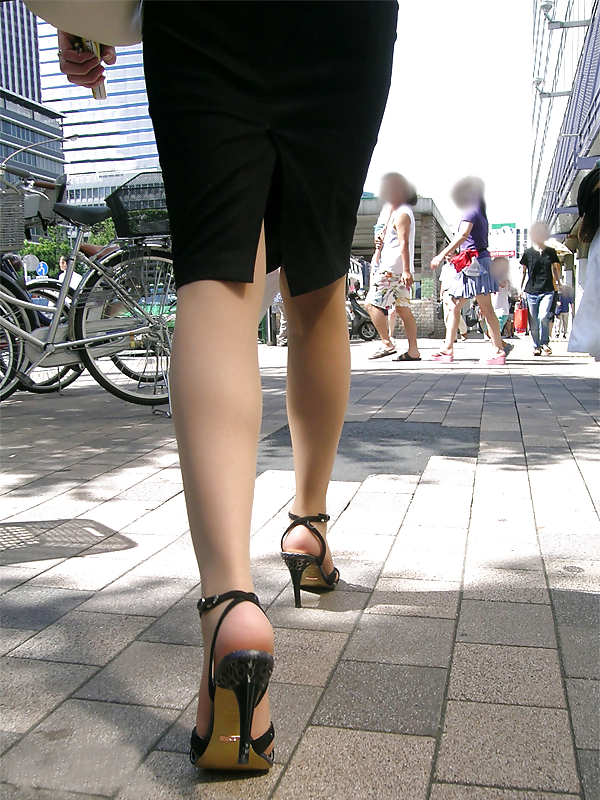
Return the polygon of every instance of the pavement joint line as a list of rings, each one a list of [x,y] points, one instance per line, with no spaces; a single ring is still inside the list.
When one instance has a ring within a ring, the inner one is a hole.
[[[539,534],[536,510],[529,469],[529,459],[525,453],[527,468],[527,479],[530,489],[532,510],[536,531],[537,542],[542,561],[542,570],[546,584],[546,588],[549,596],[549,603],[557,648],[560,648],[560,638],[558,621],[545,558]],[[565,665],[562,657],[559,657],[559,669],[569,727],[569,731],[575,763],[575,767],[580,789],[580,797],[584,797],[583,770],[581,766],[575,736],[575,731],[569,695],[567,689]]]
[[[273,797],[287,772],[303,740],[304,734],[309,727],[335,727],[333,726],[314,726],[313,722],[319,706],[338,668],[344,659],[344,655],[347,650],[353,636],[356,632],[365,613],[366,606],[358,614],[352,628],[348,631],[345,645],[341,650],[323,686],[313,709],[296,742],[289,755],[287,762],[283,767],[268,797]],[[399,532],[414,498],[416,491],[422,480],[423,470],[416,484],[409,503],[405,510],[398,528]],[[375,587],[380,578],[390,553],[381,564],[373,584],[373,590],[368,593],[372,596]]]
[[[450,653],[446,670],[446,678],[442,698],[442,705],[439,718],[437,735],[435,737],[435,746],[431,761],[429,778],[427,786],[426,800],[430,800],[434,782],[437,772],[437,767],[443,736],[447,714],[449,689],[452,670],[458,637],[459,622],[463,603],[466,568],[474,497],[477,478],[477,470],[479,463],[479,457],[476,458],[469,510],[469,521],[463,554],[462,568],[456,608]],[[487,385],[487,378],[486,378],[484,390]]]

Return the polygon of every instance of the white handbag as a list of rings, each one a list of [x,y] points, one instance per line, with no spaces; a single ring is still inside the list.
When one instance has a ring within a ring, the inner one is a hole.
[[[60,30],[103,44],[123,46],[141,42],[141,0],[24,0],[29,10]]]

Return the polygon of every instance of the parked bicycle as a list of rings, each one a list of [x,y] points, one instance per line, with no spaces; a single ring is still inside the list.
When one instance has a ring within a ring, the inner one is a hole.
[[[40,389],[39,370],[54,370],[48,386],[59,388],[84,366],[100,385],[119,398],[142,405],[160,405],[169,403],[168,374],[172,336],[176,312],[176,300],[164,190],[161,173],[141,173],[111,194],[105,207],[82,207],[59,202],[54,204],[53,211],[76,228],[77,232],[63,281],[58,290],[55,281],[37,282],[33,289],[46,300],[42,314],[50,320],[40,324],[40,304],[22,287],[2,272],[0,294],[0,401],[22,386],[34,391]],[[103,248],[84,243],[85,231],[112,216],[118,237],[113,244]],[[85,274],[75,292],[69,286],[76,266]]]

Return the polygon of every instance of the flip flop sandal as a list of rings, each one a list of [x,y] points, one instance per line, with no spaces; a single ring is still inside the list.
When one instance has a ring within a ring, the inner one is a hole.
[[[494,366],[505,365],[506,355],[503,353],[488,359],[482,359],[479,363],[483,365]]]
[[[397,352],[395,348],[389,350],[383,347],[379,349],[369,357],[369,360],[373,360],[385,357],[386,356],[395,354]]]
[[[397,362],[416,362],[421,361],[421,357],[414,357],[410,356],[408,352],[405,352],[397,357],[392,359],[392,361]]]
[[[453,363],[453,354],[449,354],[440,352],[431,355],[431,360],[444,363]]]

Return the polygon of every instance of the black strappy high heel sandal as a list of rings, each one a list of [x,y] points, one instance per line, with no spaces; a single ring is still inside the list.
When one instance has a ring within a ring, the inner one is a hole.
[[[292,521],[284,533],[281,542],[281,555],[290,572],[294,590],[295,608],[302,608],[300,589],[316,592],[329,591],[334,589],[339,580],[339,571],[335,567],[329,575],[323,569],[323,564],[327,550],[327,545],[322,535],[313,523],[318,522],[324,523],[330,520],[329,515],[323,513],[313,516],[298,516],[289,512],[289,517]],[[320,543],[321,550],[319,556],[304,553],[288,552],[283,549],[286,536],[297,526],[305,526]]]
[[[223,620],[233,608],[243,602],[252,602],[262,610],[256,594],[239,591],[231,591],[223,594],[201,599],[198,604],[200,616],[226,601],[231,601],[224,611],[216,626],[211,645],[209,675],[209,695],[213,705],[213,717],[207,738],[200,737],[194,727],[191,735],[190,758],[192,765],[207,769],[238,770],[269,770],[273,763],[273,751],[268,756],[264,753],[274,739],[274,727],[272,723],[266,733],[256,739],[250,738],[254,710],[266,693],[274,663],[271,653],[255,650],[239,650],[230,653],[221,660],[215,671],[214,656],[217,636]]]

